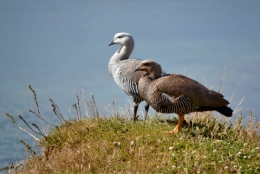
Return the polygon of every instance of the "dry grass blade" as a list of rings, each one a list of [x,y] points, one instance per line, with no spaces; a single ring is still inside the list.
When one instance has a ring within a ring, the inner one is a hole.
[[[54,103],[52,99],[48,99],[50,100],[52,104],[51,105],[53,109],[54,114],[55,114],[60,121],[61,123],[65,122],[65,119],[62,114],[58,106]]]
[[[9,115],[11,114],[6,113],[6,117],[7,115],[17,127],[31,136],[35,139],[35,140],[40,141],[40,140],[28,131],[20,126],[17,122],[16,123],[13,117],[14,116]]]
[[[23,118],[20,114],[19,117],[27,126],[28,128],[29,126],[29,129],[35,133],[44,137],[46,136],[40,131],[41,130],[37,127],[39,126],[37,126],[33,123],[32,125],[34,126],[34,124],[36,128],[37,128],[39,132],[37,132],[31,128],[28,124]]]
[[[38,103],[36,93],[31,86],[30,84],[29,87],[29,88],[32,92],[34,96],[34,100],[36,105],[37,111],[39,113],[35,114],[40,118],[40,121],[42,125],[42,127],[44,131],[45,135],[47,135],[47,132],[44,125],[43,120],[40,113],[40,109]]]
[[[78,120],[81,120],[82,119],[81,115],[80,102],[78,95],[76,93],[77,98],[77,102],[78,110],[79,114],[78,112]]]
[[[89,102],[90,109],[92,112],[95,118],[99,118],[99,114],[96,102],[95,103],[95,99],[93,95],[91,95],[92,100]]]
[[[37,156],[36,155],[36,152],[32,150],[31,146],[30,146],[21,139],[19,141],[23,144],[33,157]]]

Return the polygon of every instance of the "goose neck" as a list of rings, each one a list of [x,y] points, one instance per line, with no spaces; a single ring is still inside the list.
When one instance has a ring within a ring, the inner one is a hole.
[[[123,45],[125,46],[122,46],[119,50],[115,52],[113,56],[112,55],[111,60],[115,61],[119,61],[129,59],[130,56],[133,50],[134,46],[135,45],[127,45],[129,46]]]

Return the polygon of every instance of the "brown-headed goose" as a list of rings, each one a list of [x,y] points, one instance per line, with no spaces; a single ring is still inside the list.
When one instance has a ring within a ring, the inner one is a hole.
[[[223,95],[217,92],[208,89],[196,81],[192,79],[182,75],[177,74],[173,74],[161,75],[161,66],[157,63],[151,60],[143,60],[140,65],[134,72],[145,72],[138,84],[139,95],[151,106],[158,112],[165,113],[175,113],[179,116],[179,120],[177,126],[172,131],[168,131],[168,133],[176,133],[180,131],[182,124],[184,120],[184,115],[192,112],[196,112],[211,111],[215,110],[224,115],[231,118],[233,110],[227,106],[229,102],[223,98]]]

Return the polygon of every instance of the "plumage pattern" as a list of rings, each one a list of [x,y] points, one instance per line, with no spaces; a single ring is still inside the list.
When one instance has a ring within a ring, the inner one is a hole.
[[[118,86],[128,95],[132,97],[133,101],[134,102],[138,104],[144,100],[140,97],[138,90],[138,82],[141,77],[144,73],[142,72],[138,72],[133,73],[133,70],[137,68],[139,65],[141,61],[140,60],[132,59],[127,59],[129,60],[125,60],[118,63],[112,62],[110,60],[109,64],[109,68],[108,68],[111,75]],[[132,69],[132,73],[131,71]]]
[[[208,89],[196,81],[185,76],[177,74],[170,74],[161,76],[161,69],[160,65],[153,61],[149,60],[145,60],[141,62],[140,67],[135,70],[138,71],[142,71],[147,73],[140,79],[138,87],[139,93],[142,98],[151,106],[158,112],[167,113],[175,113],[182,117],[186,114],[196,111],[210,111],[215,110],[219,112],[228,117],[232,116],[232,109],[226,106],[230,103],[222,97],[223,95],[212,90]],[[179,123],[173,132],[178,132],[182,123]]]
[[[175,97],[169,97],[162,93],[159,93],[153,96],[157,96],[156,97],[152,99],[149,97],[151,100],[149,101],[152,101],[156,103],[159,103],[159,105],[153,105],[155,110],[158,112],[165,113],[175,113],[179,115],[184,115],[184,114],[192,112],[196,110],[196,108],[193,104],[191,100],[184,95],[183,94],[178,97],[174,98]]]

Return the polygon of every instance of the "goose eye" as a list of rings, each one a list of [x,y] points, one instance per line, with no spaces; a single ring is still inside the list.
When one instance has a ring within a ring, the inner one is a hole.
[[[118,38],[122,38],[122,36],[118,36]]]

